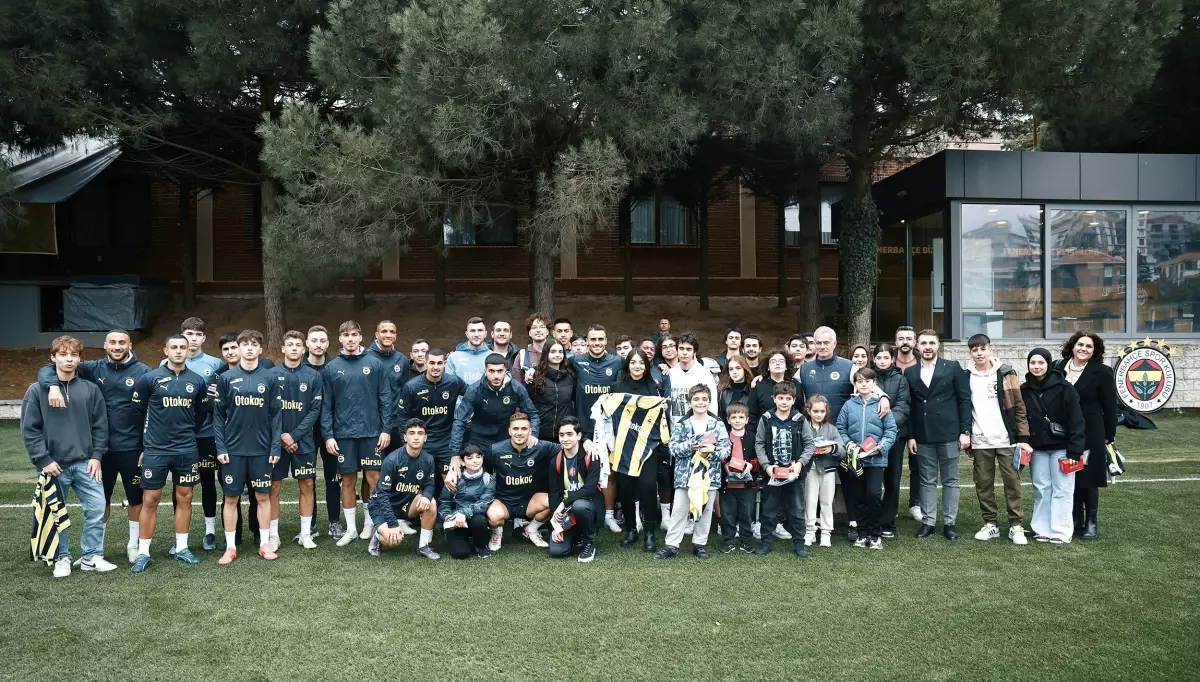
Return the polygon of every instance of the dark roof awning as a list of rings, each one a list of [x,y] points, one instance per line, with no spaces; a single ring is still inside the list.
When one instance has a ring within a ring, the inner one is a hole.
[[[13,168],[12,173],[17,201],[23,204],[55,204],[70,198],[115,161],[122,154],[118,143],[90,139],[67,144],[53,151],[36,157]]]

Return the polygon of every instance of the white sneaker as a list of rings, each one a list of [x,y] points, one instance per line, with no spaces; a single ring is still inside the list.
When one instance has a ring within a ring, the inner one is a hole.
[[[72,568],[77,569],[81,567],[83,561],[82,557],[78,559],[75,559],[72,563]]]
[[[300,535],[299,538],[299,544],[305,549],[315,549],[317,546],[310,535]]]
[[[381,556],[380,541],[379,543],[378,537],[373,534],[370,538],[368,546],[368,552],[370,556],[377,557]]]
[[[526,526],[523,532],[524,537],[537,547],[542,548],[547,548],[549,545],[539,532],[533,531],[532,526]]]
[[[344,532],[336,543],[336,547],[344,547],[348,545],[359,537],[358,534],[351,532]]]
[[[500,550],[502,544],[503,526],[500,526],[492,529],[490,538],[487,546],[490,551],[495,552]]]
[[[1008,535],[1010,540],[1016,545],[1027,545],[1028,543],[1023,527],[1020,524],[1011,526]]]
[[[53,577],[58,578],[62,578],[70,576],[72,571],[71,572],[72,563],[70,559],[65,557],[54,561],[53,573]]]
[[[407,520],[401,519],[399,522],[399,527],[401,531],[404,535],[414,535],[418,532],[411,525]]]
[[[357,537],[361,540],[367,540],[371,538],[374,531],[374,523],[368,522],[364,524],[364,527]]]
[[[909,514],[911,518],[918,522],[923,522],[923,514],[920,506],[913,505],[909,509]]]
[[[126,549],[128,561],[132,564],[135,561],[138,554],[138,545],[129,545]]]
[[[975,539],[981,541],[987,541],[1001,537],[1000,536],[1000,532],[997,525],[993,523],[987,523],[974,535]]]
[[[805,546],[812,546],[816,540],[816,535],[814,531],[808,531],[805,535],[804,542]]]
[[[107,572],[117,569],[116,565],[108,561],[102,556],[93,556],[91,559],[82,561],[81,567],[84,572]]]
[[[271,535],[268,540],[268,548],[273,552],[278,552],[281,544],[279,537],[275,535]]]
[[[791,534],[781,525],[776,527],[774,533],[774,537],[781,540],[791,540],[792,538]]]
[[[606,515],[605,522],[606,528],[612,532],[620,534],[624,532],[621,526],[614,517]]]
[[[831,547],[831,532],[826,531],[821,533],[820,542],[820,547]]]
[[[669,518],[666,516],[664,516],[660,524],[660,530],[667,531],[669,530]]]
[[[761,539],[761,526],[759,522],[754,522],[751,524],[752,536],[756,539]]]

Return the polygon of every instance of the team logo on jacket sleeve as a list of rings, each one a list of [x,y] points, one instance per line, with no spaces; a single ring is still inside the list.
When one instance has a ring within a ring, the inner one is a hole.
[[[134,379],[132,377],[127,377],[129,378],[126,378],[124,383],[128,387],[133,387],[135,383]]]
[[[1170,358],[1176,352],[1161,340],[1152,342],[1149,338],[1132,342],[1119,351],[1117,364],[1114,372],[1118,397],[1125,406],[1139,412],[1153,412],[1163,407],[1173,395],[1176,382],[1175,371]]]
[[[365,365],[362,369],[362,373],[365,375],[369,375],[370,373],[370,367]]]

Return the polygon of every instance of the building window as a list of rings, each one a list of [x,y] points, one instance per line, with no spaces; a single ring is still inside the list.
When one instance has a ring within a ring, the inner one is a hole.
[[[832,206],[843,199],[846,193],[845,185],[821,185],[821,245],[837,245],[837,240],[832,235]],[[797,204],[790,204],[785,209],[785,246],[797,246],[801,245],[799,218],[799,209]]]
[[[501,205],[487,205],[474,212],[467,212],[457,215],[444,215],[443,226],[445,244],[449,246],[515,246],[518,242],[518,215],[514,208]]]
[[[1194,333],[1194,315],[1200,306],[1200,211],[1138,210],[1135,223],[1138,243],[1137,258],[1137,333]]]
[[[630,203],[631,244],[638,245],[692,246],[697,244],[696,230],[690,211],[683,205],[671,197],[660,193],[654,196],[634,197]]]
[[[1044,310],[1042,263],[1042,210],[1040,205],[962,204],[961,209],[962,244],[961,253],[963,336],[982,333],[994,338],[1038,338],[1043,336]]]
[[[1087,328],[1100,333],[1124,333],[1126,329],[1127,237],[1127,210],[1111,210],[1051,209],[1049,218],[1051,258],[1050,262],[1051,334],[1070,334]]]

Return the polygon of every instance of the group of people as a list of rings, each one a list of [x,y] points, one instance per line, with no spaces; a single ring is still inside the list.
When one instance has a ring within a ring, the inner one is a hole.
[[[220,566],[236,561],[241,540],[241,495],[249,496],[248,526],[265,561],[279,558],[280,485],[289,475],[299,482],[299,546],[314,550],[318,459],[328,512],[327,533],[343,548],[360,539],[376,557],[415,534],[417,554],[437,561],[433,540],[439,526],[452,558],[487,558],[500,549],[506,527],[552,556],[594,560],[598,530],[605,528],[663,561],[679,556],[686,535],[693,555],[707,560],[713,518],[719,519],[720,552],[770,553],[776,540],[790,541],[797,557],[833,543],[835,493],[840,487],[846,511],[846,539],[857,547],[877,549],[896,535],[905,453],[909,462],[908,507],[923,540],[936,533],[940,484],[942,534],[957,540],[959,453],[970,456],[984,525],[974,536],[983,541],[1001,537],[994,484],[998,469],[1003,484],[1010,541],[1026,545],[1019,469],[1028,461],[1035,491],[1031,530],[1036,541],[1060,544],[1097,538],[1098,490],[1108,482],[1103,450],[1115,437],[1117,397],[1100,336],[1079,331],[1064,344],[1057,359],[1045,348],[1031,350],[1024,379],[992,356],[990,339],[979,333],[968,341],[972,360],[964,365],[941,358],[938,332],[900,327],[892,343],[851,347],[848,358],[836,356],[837,334],[828,327],[790,337],[779,350],[767,350],[758,335],[730,327],[721,353],[706,358],[695,333],[674,333],[665,317],[652,337],[611,339],[599,323],[576,336],[571,320],[534,314],[524,320],[529,343],[518,348],[509,322],[468,319],[465,340],[449,353],[418,338],[406,354],[397,348],[397,324],[381,320],[368,347],[359,324],[347,320],[337,330],[338,353],[330,356],[330,334],[323,326],[285,333],[278,366],[263,357],[263,335],[251,329],[219,338],[220,358],[205,354],[206,326],[193,316],[168,338],[155,368],[139,361],[127,332],[115,329],[105,337],[105,358],[82,361],[79,340],[60,336],[22,403],[21,427],[30,460],[63,499],[73,489],[84,511],[80,559],[72,563],[66,529],[44,558],[56,577],[117,568],[103,556],[112,493],[120,477],[130,515],[127,557],[135,574],[147,570],[161,493],[170,477],[174,510],[174,562],[199,563],[189,543],[193,486],[202,487],[203,551],[220,550]],[[223,545],[217,546],[217,481],[222,489]]]

